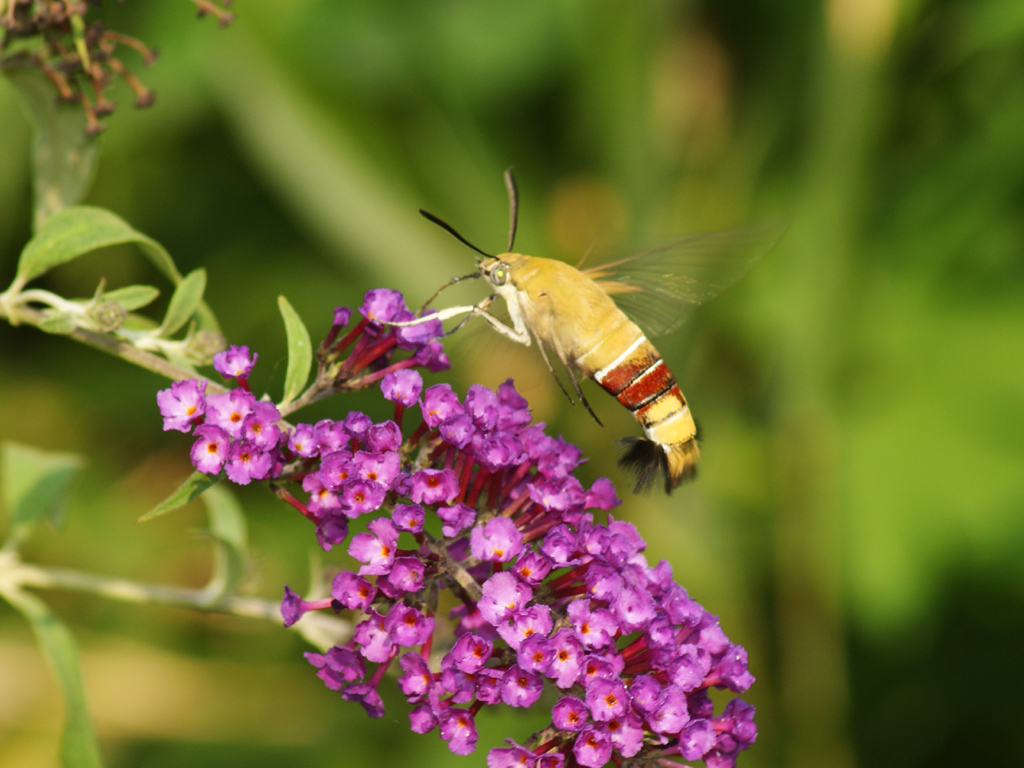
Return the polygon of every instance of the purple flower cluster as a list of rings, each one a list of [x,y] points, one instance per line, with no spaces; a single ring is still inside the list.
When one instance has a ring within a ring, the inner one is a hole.
[[[233,346],[213,357],[215,370],[238,384],[231,392],[206,395],[206,382],[196,379],[176,382],[156,395],[165,430],[193,432],[197,438],[190,453],[195,469],[207,474],[218,474],[223,470],[230,481],[244,485],[256,480],[278,478],[288,463],[311,458],[340,446],[348,437],[344,423],[326,422],[285,430],[278,426],[283,417],[274,403],[255,399],[247,381],[258,356],[244,346]],[[448,360],[437,337],[441,332],[440,322],[433,321],[406,328],[388,328],[382,323],[414,319],[399,292],[383,289],[369,290],[360,309],[362,318],[342,340],[335,341],[351,318],[351,310],[343,306],[335,310],[334,322],[318,353],[320,389],[330,392],[355,390],[372,385],[384,378],[421,365],[431,371],[447,370]],[[390,431],[400,443],[397,424],[375,426],[375,431]],[[352,420],[351,429],[364,429],[364,417]],[[395,350],[408,350],[410,355],[394,362]]]
[[[588,490],[571,473],[584,461],[578,448],[545,434],[542,424],[531,424],[528,406],[509,380],[495,391],[474,384],[462,402],[446,383],[423,389],[417,373],[409,371],[384,378],[382,391],[401,408],[418,403],[424,421],[405,442],[389,427],[386,447],[371,437],[369,421],[357,413],[346,417],[348,445],[321,455],[318,472],[304,475],[303,486],[311,495],[307,507],[325,549],[342,542],[351,518],[377,513],[349,543],[347,552],[361,564],[357,572],[343,571],[334,578],[331,598],[308,602],[286,587],[282,611],[289,625],[310,610],[353,610],[358,620],[350,641],[323,654],[306,654],[325,684],[377,717],[384,715],[378,688],[387,670],[398,664],[400,688],[412,706],[409,725],[420,734],[436,729],[454,754],[469,754],[477,745],[476,716],[485,706],[531,707],[546,689],[556,691],[550,726],[525,745],[491,749],[489,766],[597,766],[631,757],[701,760],[713,768],[729,766],[756,738],[752,706],[734,698],[717,717],[707,690],[714,687],[742,693],[753,683],[744,648],[729,642],[716,620],[675,583],[667,561],[651,567],[642,554],[645,544],[632,524],[614,520],[599,525],[590,510],[607,510],[620,503],[610,482],[600,478]],[[461,603],[442,624],[436,618],[439,591],[450,590]],[[436,659],[431,652],[441,642],[446,650]]]
[[[394,419],[377,423],[361,413],[282,430],[276,406],[253,398],[246,380],[255,360],[245,348],[232,348],[218,357],[215,367],[241,385],[226,395],[208,395],[198,382],[179,382],[158,395],[166,429],[197,430],[191,458],[202,472],[225,472],[235,483],[274,477],[275,492],[309,519],[324,550],[347,543],[347,552],[361,566],[334,576],[330,598],[306,601],[286,586],[281,612],[289,626],[311,610],[351,611],[356,625],[347,643],[307,656],[324,683],[377,718],[385,713],[378,687],[390,669],[411,706],[410,727],[420,734],[436,729],[454,754],[470,754],[477,745],[476,718],[484,707],[533,707],[547,691],[551,725],[521,743],[490,749],[488,766],[595,767],[630,759],[665,762],[702,760],[711,768],[727,768],[756,738],[753,707],[735,697],[717,714],[707,691],[713,687],[743,693],[753,682],[744,648],[730,642],[715,619],[674,581],[667,561],[651,567],[643,555],[646,544],[631,524],[611,518],[598,524],[593,510],[607,511],[620,503],[611,482],[601,477],[586,489],[572,473],[585,461],[579,449],[531,422],[529,407],[509,380],[494,390],[475,384],[461,400],[447,383],[426,387],[413,366],[439,367],[443,359],[432,322],[395,331],[377,323],[412,317],[394,291],[370,291],[361,310],[364,319],[340,342],[335,341],[350,314],[339,309],[334,327],[320,348],[321,377],[337,391],[377,381],[394,408]],[[405,436],[401,423],[407,408],[419,409],[421,422]],[[438,610],[443,589],[459,604],[441,620]],[[349,525],[360,517],[366,528],[349,538]],[[389,357],[396,347],[413,354],[396,363]],[[338,351],[355,344],[343,362]],[[303,490],[297,495],[286,489],[287,482]]]

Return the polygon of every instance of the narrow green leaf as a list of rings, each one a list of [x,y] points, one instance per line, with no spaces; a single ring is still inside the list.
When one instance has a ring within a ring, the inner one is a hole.
[[[205,474],[195,471],[166,499],[154,508],[139,518],[138,522],[145,522],[155,518],[180,507],[192,500],[219,481],[219,476]]]
[[[160,292],[157,288],[147,285],[132,285],[104,293],[102,297],[105,301],[116,302],[130,312],[148,305],[158,297]]]
[[[309,332],[298,314],[283,295],[279,295],[278,302],[280,311],[284,320],[288,345],[288,361],[282,405],[292,402],[303,390],[308,379],[312,361],[312,350]]]
[[[87,706],[78,651],[73,637],[65,625],[55,617],[44,602],[34,595],[12,588],[2,590],[3,595],[29,622],[45,657],[61,688],[66,710],[66,720],[61,739],[61,761],[64,768],[102,768],[103,764],[96,735]]]
[[[187,323],[195,313],[201,302],[206,285],[206,274],[204,269],[198,268],[185,277],[176,288],[170,300],[168,308],[161,327],[160,335],[166,338],[171,336]]]
[[[69,312],[60,312],[60,313],[47,317],[40,322],[38,327],[43,331],[51,334],[60,335],[66,335],[71,333],[76,328],[76,316]]]
[[[5,442],[0,453],[0,466],[3,478],[3,501],[11,519],[12,527],[19,539],[27,534],[33,526],[46,519],[56,522],[60,520],[69,496],[71,482],[84,464],[83,459],[75,454],[43,451],[33,447],[13,442]]]
[[[12,70],[4,72],[19,92],[34,129],[33,166],[34,212],[34,230],[39,231],[46,220],[63,209],[76,204],[83,198],[92,182],[98,150],[95,138],[87,134],[84,112],[79,104],[59,104],[52,84],[36,69]]]
[[[202,497],[207,509],[211,535],[217,543],[213,573],[205,590],[210,604],[214,604],[235,591],[245,575],[248,562],[247,524],[243,511],[234,494],[223,485],[210,487]]]

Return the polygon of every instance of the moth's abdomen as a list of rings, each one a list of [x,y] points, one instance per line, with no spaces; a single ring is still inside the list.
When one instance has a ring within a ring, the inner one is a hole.
[[[629,447],[619,462],[636,473],[636,491],[647,488],[659,470],[666,477],[666,491],[670,492],[682,482],[694,476],[699,453],[696,439],[697,429],[686,401],[671,372],[655,348],[634,324],[628,321],[577,360],[581,368],[591,373],[598,383],[631,411],[644,430],[645,439],[634,438],[626,441]]]

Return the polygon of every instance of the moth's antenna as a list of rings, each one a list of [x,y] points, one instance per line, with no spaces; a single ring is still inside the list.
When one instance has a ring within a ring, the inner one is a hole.
[[[419,209],[420,214],[433,223],[441,227],[462,243],[483,256],[490,258],[494,258],[494,256],[483,251],[479,248],[471,243],[464,237],[460,234],[450,225],[436,216],[423,209]]]
[[[513,248],[517,229],[518,207],[518,189],[512,171],[512,167],[508,167],[504,173],[504,177],[508,193],[510,209],[510,225],[508,251],[511,252]]]

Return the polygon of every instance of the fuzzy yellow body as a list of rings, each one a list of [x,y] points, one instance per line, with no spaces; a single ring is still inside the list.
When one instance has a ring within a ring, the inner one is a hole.
[[[536,340],[554,350],[564,364],[592,378],[631,411],[644,430],[646,439],[658,447],[663,455],[653,457],[665,472],[667,491],[693,475],[699,454],[696,441],[697,429],[685,399],[663,359],[638,326],[624,314],[597,281],[564,262],[508,252],[482,261],[479,269],[506,301],[514,328],[522,332],[524,326]],[[639,464],[648,458],[626,456],[627,463]],[[637,482],[641,486],[650,481],[650,471]]]

